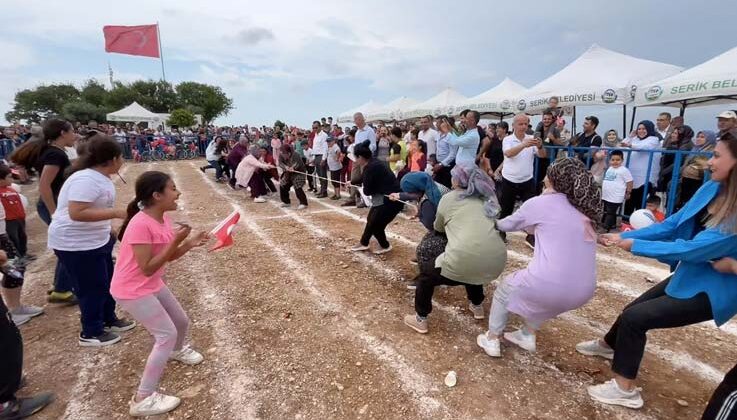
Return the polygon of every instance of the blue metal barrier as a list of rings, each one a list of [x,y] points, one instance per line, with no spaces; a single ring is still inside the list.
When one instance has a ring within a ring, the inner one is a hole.
[[[590,147],[554,146],[545,145],[548,161],[552,165],[560,152],[567,152],[567,156],[576,156],[580,158],[585,154],[585,164],[590,169],[592,165],[592,156],[598,151],[603,150],[608,151],[621,150],[625,156],[625,165],[629,169],[632,153],[648,153],[648,161],[642,201],[640,208],[644,208],[649,195],[650,183],[654,159],[660,160],[663,155],[674,155],[673,168],[666,196],[666,218],[673,213],[678,200],[682,166],[691,156],[700,156],[711,157],[712,153],[707,152],[658,149],[654,150],[646,150],[626,148]],[[537,185],[539,178],[538,169],[539,157],[535,156],[534,178]],[[704,182],[709,179],[709,174],[707,169],[704,175]],[[605,171],[608,167],[609,155],[607,153]],[[624,215],[624,209],[622,205],[621,214]],[[660,180],[660,172],[656,178]]]

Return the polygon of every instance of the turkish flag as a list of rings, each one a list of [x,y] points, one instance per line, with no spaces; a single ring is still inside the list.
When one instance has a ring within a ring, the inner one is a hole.
[[[213,251],[231,246],[233,242],[232,232],[240,218],[240,214],[238,211],[234,211],[222,221],[210,232],[217,240],[214,246],[208,251]]]
[[[156,24],[153,25],[127,26],[104,26],[103,29],[105,40],[105,51],[109,52],[133,55],[159,58],[160,56],[158,37],[158,28]]]

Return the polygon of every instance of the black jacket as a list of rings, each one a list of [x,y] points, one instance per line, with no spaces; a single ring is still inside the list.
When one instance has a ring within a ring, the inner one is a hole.
[[[385,163],[375,159],[371,159],[363,169],[363,175],[362,182],[364,194],[368,196],[376,194],[389,194],[401,191],[399,184],[393,172],[389,169]]]

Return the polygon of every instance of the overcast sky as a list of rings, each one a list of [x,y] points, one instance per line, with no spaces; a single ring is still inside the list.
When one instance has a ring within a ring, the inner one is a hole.
[[[189,0],[100,2],[83,0],[58,1],[3,0],[3,23],[0,27],[0,120],[9,107],[15,92],[41,83],[80,82],[93,76],[108,84],[107,67],[110,62],[117,80],[161,77],[160,60],[105,53],[102,26],[160,23],[167,79],[173,82],[192,80],[219,85],[234,99],[235,110],[216,122],[222,124],[271,124],[277,119],[305,127],[319,116],[336,115],[371,99],[383,103],[403,94],[423,101],[449,85],[469,97],[492,87],[506,76],[529,87],[561,69],[594,43],[625,54],[686,67],[696,65],[737,45],[734,29],[737,13],[732,1],[553,1],[462,2],[375,0],[368,2],[334,1],[283,1]],[[580,113],[602,115],[601,132],[610,127],[621,128],[621,109],[580,109]],[[713,128],[714,109],[692,110],[685,115],[695,128]],[[652,117],[656,111],[651,109],[637,116]]]

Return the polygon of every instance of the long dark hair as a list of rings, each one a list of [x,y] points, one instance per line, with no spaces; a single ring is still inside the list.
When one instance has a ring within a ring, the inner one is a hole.
[[[43,123],[43,136],[29,141],[25,143],[18,148],[10,155],[9,159],[16,164],[28,168],[32,168],[36,165],[40,156],[50,143],[62,136],[66,132],[72,131],[73,127],[71,123],[65,120],[59,119],[50,119]]]
[[[221,136],[217,136],[213,141],[217,141],[216,146],[215,152],[216,154],[220,154],[228,150],[228,141],[224,138]]]
[[[118,239],[122,241],[124,233],[131,219],[143,208],[151,205],[154,193],[163,193],[171,177],[167,174],[159,171],[147,171],[140,175],[135,182],[135,198],[127,205],[127,216],[119,230]]]
[[[78,149],[80,156],[74,163],[72,171],[74,172],[79,170],[91,168],[97,166],[102,166],[106,165],[111,161],[118,157],[122,156],[122,150],[119,144],[111,137],[100,133],[96,133],[91,136],[88,141],[82,144]]]

